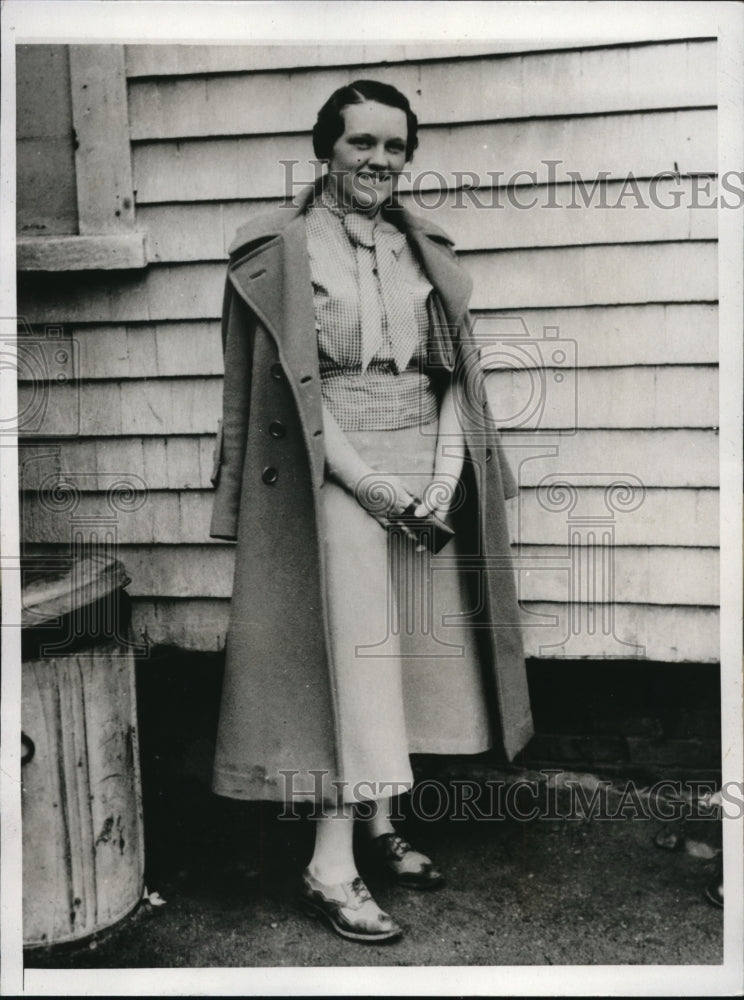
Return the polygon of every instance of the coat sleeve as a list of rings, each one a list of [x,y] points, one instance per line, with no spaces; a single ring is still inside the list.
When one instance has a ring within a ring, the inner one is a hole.
[[[222,336],[224,361],[223,412],[221,427],[218,436],[213,481],[216,486],[210,529],[210,537],[232,540],[236,540],[247,437],[250,400],[251,374],[256,323],[255,317],[234,290],[228,276],[224,294],[222,321]]]

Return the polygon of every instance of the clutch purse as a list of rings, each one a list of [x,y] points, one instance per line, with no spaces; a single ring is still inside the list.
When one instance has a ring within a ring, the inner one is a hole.
[[[388,520],[391,527],[398,527],[415,542],[417,550],[427,549],[434,554],[438,553],[455,535],[455,531],[450,525],[433,513],[429,512],[425,516],[417,517],[414,512],[421,504],[421,500],[416,499],[402,512],[394,516],[389,516]]]

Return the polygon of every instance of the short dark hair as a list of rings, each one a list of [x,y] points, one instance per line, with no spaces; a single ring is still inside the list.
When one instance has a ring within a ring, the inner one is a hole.
[[[336,90],[319,111],[313,130],[313,146],[315,155],[318,160],[330,160],[335,142],[346,130],[342,112],[345,107],[369,100],[405,111],[407,122],[406,162],[410,161],[418,144],[418,118],[411,108],[408,99],[392,85],[370,80],[358,80]]]

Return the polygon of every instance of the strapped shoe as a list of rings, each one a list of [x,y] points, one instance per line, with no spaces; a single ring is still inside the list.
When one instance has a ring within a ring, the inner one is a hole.
[[[359,942],[377,943],[400,937],[402,929],[391,916],[380,909],[373,899],[362,878],[358,876],[348,882],[330,886],[320,882],[306,869],[302,877],[302,899],[305,906],[313,916],[322,916],[341,937]]]
[[[426,856],[414,850],[410,844],[396,832],[379,835],[372,842],[373,848],[381,856],[399,884],[411,888],[430,890],[442,887],[445,883],[445,878]]]

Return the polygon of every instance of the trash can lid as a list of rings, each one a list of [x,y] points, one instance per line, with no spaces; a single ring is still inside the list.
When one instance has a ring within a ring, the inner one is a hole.
[[[63,574],[48,574],[27,584],[22,590],[22,628],[29,629],[57,619],[78,609],[90,605],[127,586],[131,581],[120,561],[109,555],[92,555],[76,559]]]

